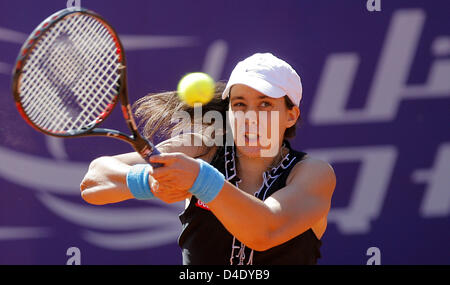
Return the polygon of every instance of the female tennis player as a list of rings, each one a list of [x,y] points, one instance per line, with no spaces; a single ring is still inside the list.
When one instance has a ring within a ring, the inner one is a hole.
[[[237,64],[226,85],[217,84],[215,99],[203,107],[203,114],[213,109],[224,116],[232,135],[232,140],[223,139],[223,144],[210,144],[213,137],[199,134],[184,134],[170,138],[157,146],[162,154],[151,157],[151,162],[162,163],[164,167],[152,168],[136,152],[109,157],[101,157],[93,161],[81,185],[81,194],[84,200],[92,204],[114,203],[134,198],[141,199],[158,198],[165,202],[170,203],[186,200],[185,210],[180,215],[182,230],[178,240],[183,256],[183,264],[227,264],[282,265],[315,264],[320,256],[321,239],[327,226],[327,218],[336,181],[333,169],[327,162],[309,157],[306,153],[292,149],[288,141],[295,133],[295,127],[300,115],[299,105],[302,97],[302,87],[300,77],[289,64],[269,53],[257,53]],[[170,124],[170,114],[180,110],[186,111],[193,117],[193,109],[180,102],[173,91],[144,97],[137,102],[136,115],[145,121],[144,135],[152,136],[156,129],[167,131],[185,127],[182,123]],[[277,114],[263,122],[261,117],[237,119],[239,112],[245,114],[252,113],[259,114],[266,113]],[[203,143],[192,146],[192,139],[199,139]],[[270,137],[270,144],[262,143],[263,137]],[[252,128],[252,124],[260,124],[264,128]],[[193,124],[193,120],[185,120],[183,124]],[[215,130],[215,138],[220,135],[220,130]]]

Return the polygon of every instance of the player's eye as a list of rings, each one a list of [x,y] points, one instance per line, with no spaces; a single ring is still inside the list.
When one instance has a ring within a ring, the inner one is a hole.
[[[242,102],[236,102],[231,105],[234,107],[243,107],[246,105]]]
[[[260,106],[266,108],[266,107],[270,107],[273,105],[271,103],[267,101],[262,101],[264,102],[261,102]]]

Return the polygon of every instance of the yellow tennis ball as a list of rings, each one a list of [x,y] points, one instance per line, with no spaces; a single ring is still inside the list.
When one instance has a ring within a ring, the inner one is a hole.
[[[177,92],[180,99],[188,105],[193,106],[197,103],[204,104],[208,103],[214,96],[215,82],[208,74],[200,72],[193,73],[189,73],[182,78],[178,84]]]

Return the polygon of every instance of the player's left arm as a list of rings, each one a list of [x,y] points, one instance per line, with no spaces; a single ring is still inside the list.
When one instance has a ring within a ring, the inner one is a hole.
[[[249,247],[259,251],[265,250],[285,242],[306,231],[328,214],[330,207],[331,199],[336,183],[336,179],[333,169],[328,163],[315,159],[307,158],[296,164],[286,182],[286,186],[269,197],[263,202],[254,196],[243,191],[226,181],[215,198],[207,204],[209,208],[231,234]],[[160,183],[160,191],[172,190],[185,191],[192,186],[199,172],[199,163],[183,154],[177,153],[154,156],[150,159],[154,162],[164,163],[164,167],[154,169],[152,174]]]
[[[335,173],[329,164],[320,160],[307,158],[296,165],[292,171],[284,187],[269,197],[263,202],[255,197],[240,190],[230,183],[226,183],[216,198],[207,205],[227,229],[237,238],[249,247],[260,251],[268,249],[285,242],[306,231],[328,214],[330,208],[332,195],[336,184]]]

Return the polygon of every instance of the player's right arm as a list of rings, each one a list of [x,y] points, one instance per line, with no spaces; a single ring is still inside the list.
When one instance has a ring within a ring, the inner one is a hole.
[[[126,176],[132,165],[146,163],[142,157],[135,152],[112,156],[102,156],[92,161],[80,185],[81,195],[84,200],[91,204],[100,205],[119,202],[134,198],[127,186],[126,181]],[[192,139],[200,137],[192,134],[177,137],[169,139],[157,145],[158,150],[163,153],[181,152],[189,156],[197,158],[201,158],[209,161],[213,149],[204,145],[200,146],[192,146]],[[167,202],[176,202],[186,199],[190,194],[174,196],[169,195],[171,193],[159,193],[156,195],[167,195],[166,197],[158,197]],[[150,185],[154,180],[150,175]]]

